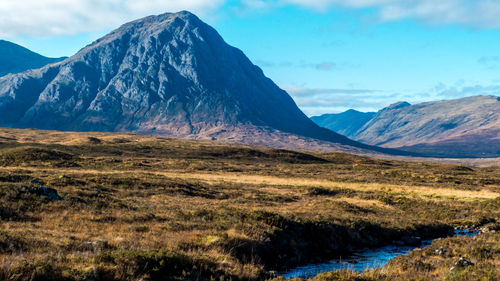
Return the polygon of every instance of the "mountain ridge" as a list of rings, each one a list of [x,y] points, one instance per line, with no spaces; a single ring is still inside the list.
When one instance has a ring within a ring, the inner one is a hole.
[[[370,120],[375,116],[376,112],[368,112],[366,113],[351,109],[344,112],[336,114],[326,114],[319,116],[315,116],[311,117],[311,120],[320,126],[327,128],[335,132],[350,138],[352,138],[356,132]]]
[[[358,141],[368,144],[425,154],[431,154],[441,157],[500,157],[500,98],[496,96],[474,96],[459,99],[428,102],[411,105],[405,102],[396,103],[379,111],[360,128],[349,136]],[[340,129],[345,128],[345,124]]]
[[[58,58],[49,58],[36,53],[26,48],[14,43],[4,40],[0,40],[0,76],[5,76],[5,75],[21,73],[33,69],[37,69],[42,67],[48,64],[56,63],[65,59],[64,57]]]

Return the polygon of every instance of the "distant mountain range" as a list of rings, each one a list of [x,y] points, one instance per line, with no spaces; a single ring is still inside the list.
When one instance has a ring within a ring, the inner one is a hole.
[[[40,68],[48,64],[57,62],[62,60],[65,58],[51,58],[45,57],[29,50],[23,47],[8,41],[0,40],[0,76],[19,73],[32,69]]]
[[[356,132],[360,129],[369,121],[375,116],[376,112],[370,112],[366,113],[350,109],[350,110],[337,114],[323,114],[325,115],[311,117],[311,120],[320,126],[331,130],[345,136],[351,138],[356,135]]]
[[[4,76],[0,80],[0,126],[78,131],[109,131],[130,132],[180,138],[213,139],[287,148],[352,151],[367,150],[388,153],[406,153],[365,145],[318,126],[299,110],[292,98],[275,84],[239,50],[228,45],[214,29],[189,12],[182,12],[148,17],[125,24],[62,62],[20,74]]]
[[[325,127],[358,141],[372,145],[443,157],[500,157],[500,98],[495,96],[476,96],[461,99],[429,102],[412,105],[406,102],[394,104],[375,113],[363,113],[351,110],[340,114],[330,114],[311,118],[319,125]]]

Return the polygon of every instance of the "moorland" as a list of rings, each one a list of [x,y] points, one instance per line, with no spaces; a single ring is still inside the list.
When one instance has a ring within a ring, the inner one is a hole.
[[[376,159],[348,154],[293,151],[218,142],[181,140],[116,133],[85,133],[8,129],[0,129],[0,280],[249,280],[282,279],[276,273],[298,265],[328,260],[358,248],[382,246],[393,241],[445,237],[457,227],[483,229],[478,237],[438,238],[431,246],[394,259],[385,267],[360,273],[344,271],[321,274],[314,280],[497,280],[500,269],[500,167],[479,167],[418,161],[409,162]],[[450,269],[461,256],[473,262],[474,266]],[[436,254],[436,249],[445,249],[446,255]]]

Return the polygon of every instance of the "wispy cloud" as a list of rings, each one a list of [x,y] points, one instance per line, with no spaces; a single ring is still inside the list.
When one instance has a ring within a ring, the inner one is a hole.
[[[310,88],[299,86],[291,85],[287,85],[282,87],[284,89],[293,96],[299,97],[306,96],[310,97],[313,96],[328,96],[332,95],[343,94],[362,95],[370,93],[381,92],[376,90],[362,89],[348,89],[326,88]]]
[[[485,95],[500,96],[500,85],[495,84],[491,85],[463,85],[463,81],[460,81],[450,86],[440,83],[433,87],[425,91],[419,92],[406,92],[386,91],[370,89],[347,89],[325,88],[310,88],[298,86],[282,86],[294,99],[298,106],[309,116],[342,112],[349,109],[354,109],[365,112],[372,111],[377,111],[391,104],[401,101],[406,101],[413,104],[431,101],[455,99],[472,96]]]
[[[498,56],[482,56],[477,62],[485,66],[486,68],[491,69],[499,69],[500,67],[500,57]]]
[[[282,86],[294,99],[298,106],[309,116],[327,113],[335,113],[344,111],[353,108],[364,111],[375,111],[385,106],[387,100],[380,97],[386,97],[393,94],[381,91],[368,89],[349,89],[327,88],[310,88],[292,85],[287,86]]]
[[[315,68],[318,70],[328,71],[333,70],[336,66],[337,65],[333,62],[324,62],[316,65]]]
[[[261,67],[294,67],[294,63],[287,61],[276,62],[265,60],[257,60],[256,59],[255,64]]]
[[[315,69],[321,71],[330,71],[338,69],[339,65],[337,63],[329,61],[321,62],[317,63],[305,62],[296,63],[288,61],[275,62],[266,60],[256,60],[254,63],[261,67],[274,67],[297,68],[310,68]],[[351,66],[346,63],[341,66],[346,67]]]
[[[220,0],[99,0],[1,0],[0,4],[0,37],[27,36],[42,36],[71,35],[83,32],[101,31],[115,27],[127,21],[149,15],[170,11],[189,10],[202,15],[209,15],[224,5],[229,3],[233,8],[243,11],[266,11],[272,8],[277,8],[287,5],[292,5],[307,8],[318,11],[327,11],[331,8],[340,7],[355,9],[373,9],[380,21],[392,21],[404,19],[413,19],[432,24],[458,24],[482,28],[500,28],[500,1],[496,0],[349,0],[242,0],[236,1]]]
[[[0,37],[25,36],[36,36],[43,37],[52,36],[71,35],[83,32],[101,31],[107,29],[114,28],[128,21],[150,15],[183,10],[188,10],[202,14],[210,12],[224,4],[225,0],[139,0],[51,0],[0,0]]]
[[[494,0],[272,0],[268,1],[256,0],[246,0],[247,5],[255,1],[268,7],[277,7],[285,5],[294,5],[310,9],[321,12],[325,12],[332,8],[339,7],[343,7],[353,9],[374,9],[377,13],[378,20],[383,21],[395,21],[405,19],[413,19],[432,24],[457,24],[469,26],[477,28],[500,28],[500,1]]]
[[[338,64],[334,62],[328,61],[324,61],[326,62],[321,62],[315,63],[307,62],[309,63],[304,62],[297,64],[294,66],[301,68],[311,68],[322,71],[330,71],[334,70],[338,68]]]
[[[414,19],[425,22],[435,24],[459,24],[483,28],[500,28],[500,1],[494,0],[388,0],[280,0],[279,3],[285,3],[297,5],[322,11],[325,11],[332,7],[339,6],[355,9],[372,8],[378,12],[378,16],[381,21],[391,21],[405,19]]]
[[[433,96],[438,99],[449,99],[460,98],[470,96],[485,95],[500,96],[500,85],[468,85],[470,86],[458,87],[453,86],[441,88],[442,89],[437,90]]]

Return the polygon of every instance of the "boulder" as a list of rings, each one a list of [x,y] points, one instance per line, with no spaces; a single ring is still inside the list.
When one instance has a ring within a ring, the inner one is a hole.
[[[450,271],[452,271],[456,269],[457,268],[464,268],[469,266],[473,266],[476,265],[472,262],[462,257],[460,257],[460,259],[456,262],[455,262],[454,266],[450,268]]]
[[[37,187],[30,190],[31,193],[36,195],[42,198],[47,198],[50,200],[58,201],[62,199],[58,194],[57,190],[43,186],[41,187]]]
[[[435,255],[441,256],[445,256],[447,254],[447,250],[445,248],[441,247],[439,248],[434,251]]]
[[[91,241],[83,243],[82,248],[82,250],[96,252],[101,252],[105,250],[110,249],[112,248],[108,242],[109,241],[103,240],[99,240],[97,241]]]

